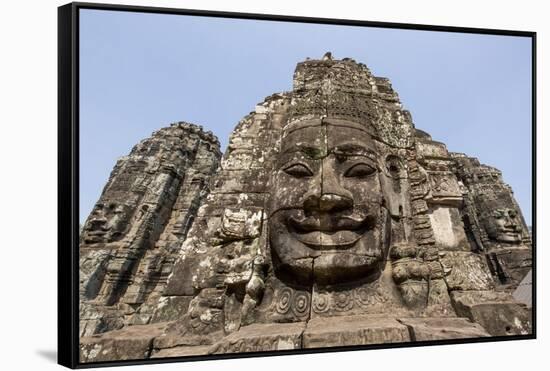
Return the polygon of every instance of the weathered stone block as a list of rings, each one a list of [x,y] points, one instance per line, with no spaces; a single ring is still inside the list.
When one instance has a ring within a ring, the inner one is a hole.
[[[221,168],[224,170],[244,170],[254,168],[259,169],[263,167],[262,164],[264,161],[264,159],[258,155],[257,151],[253,150],[243,149],[239,148],[231,151],[227,153],[224,157],[221,162]],[[231,156],[228,155],[230,152]]]
[[[420,140],[416,142],[416,149],[420,156],[430,158],[441,158],[445,159],[448,158],[448,152],[446,147],[444,143],[437,142],[430,140]]]
[[[240,192],[238,193],[210,193],[207,198],[207,202],[202,205],[198,210],[197,217],[203,217],[207,218],[215,216],[216,217],[221,217],[226,208],[263,208],[266,200],[266,193],[254,193]]]
[[[532,271],[529,272],[513,292],[513,296],[515,300],[526,305],[528,307],[532,307],[533,286],[532,285]]]
[[[429,316],[448,317],[452,317],[456,316],[454,309],[453,309],[448,291],[448,287],[443,279],[431,279],[429,283],[429,292],[427,302],[427,307],[424,313]]]
[[[225,193],[251,193],[264,192],[266,184],[268,180],[268,173],[264,168],[256,169],[252,169],[244,168],[246,169],[230,170],[226,170],[217,176],[214,182],[214,187],[212,190],[212,194]]]
[[[89,302],[80,303],[79,314],[79,318],[80,322],[79,327],[79,333],[81,337],[88,336],[108,331],[120,329],[124,326],[124,314],[119,311],[116,307],[108,307],[90,304]]]
[[[469,251],[471,250],[467,242],[466,237],[459,212],[457,208],[438,205],[434,205],[431,209],[429,215],[436,244],[442,249],[447,250],[458,250]]]
[[[283,323],[261,324],[256,324],[243,327],[238,331],[224,338],[212,346],[208,353],[236,353],[245,352],[268,351],[295,349],[301,349],[301,338],[305,328],[305,322],[299,322],[297,323]]]
[[[479,325],[465,318],[401,318],[397,320],[408,327],[410,331],[412,341],[440,340],[445,339],[455,339],[474,338],[490,336],[488,332]]]
[[[507,249],[497,250],[491,254],[495,259],[498,265],[498,269],[503,276],[504,282],[512,287],[516,287],[523,279],[532,268],[532,251],[527,248],[517,248],[515,249]]]
[[[167,286],[164,291],[164,296],[194,296],[198,291],[193,286],[193,271],[192,267],[197,266],[201,260],[200,259],[201,257],[196,255],[194,256],[191,255],[177,261],[174,266],[172,275],[168,282]]]
[[[153,350],[150,358],[161,358],[180,357],[191,356],[208,355],[208,350],[212,347],[209,345],[197,346],[176,346],[176,347],[157,350]]]
[[[189,304],[193,297],[191,296],[164,296],[159,299],[158,303],[153,311],[151,323],[163,322],[176,320],[184,315],[187,311],[189,307]]]
[[[240,239],[255,238],[259,236],[261,230],[263,214],[262,209],[256,208],[255,209],[249,208],[226,208],[224,211],[220,233],[220,238],[229,240],[236,239]]]
[[[516,335],[525,335],[531,333],[532,325],[532,310],[524,305],[514,301],[510,294],[497,292],[482,292],[469,291],[465,292],[454,292],[450,294],[457,314],[464,316],[481,325],[493,336]]]
[[[440,252],[440,261],[443,266],[445,274],[445,280],[450,290],[490,290],[494,288],[494,282],[483,256],[469,252],[449,251]]]
[[[154,324],[156,325],[130,326],[121,330],[112,331],[104,334],[100,334],[82,338],[80,340],[80,362],[98,362],[118,360],[135,360],[148,358],[151,352],[153,341],[154,338],[162,334],[167,324]]]
[[[80,255],[79,264],[80,294],[82,299],[94,299],[98,294],[107,271],[107,267],[112,256],[113,252],[111,249],[90,249],[88,252],[81,251]]]
[[[343,316],[331,318],[316,318],[309,321],[303,336],[303,348],[310,348],[329,347],[338,346],[375,344],[407,342],[405,341],[411,341],[408,328],[394,319],[382,317],[354,316]]]

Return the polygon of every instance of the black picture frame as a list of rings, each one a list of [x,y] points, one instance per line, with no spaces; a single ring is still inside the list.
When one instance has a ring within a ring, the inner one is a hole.
[[[380,22],[244,13],[105,4],[75,2],[58,8],[58,363],[69,368],[85,368],[109,366],[150,364],[249,357],[375,349],[517,340],[536,339],[537,335],[536,260],[537,233],[536,202],[537,175],[536,170],[536,99],[536,52],[537,32],[508,30]],[[533,263],[532,294],[533,326],[532,333],[527,335],[497,336],[485,338],[427,341],[393,344],[383,344],[265,352],[179,357],[141,360],[86,363],[79,362],[79,338],[78,334],[79,308],[78,276],[79,270],[79,97],[79,11],[84,9],[107,10],[112,11],[204,16],[215,18],[247,19],[337,25],[362,26],[384,28],[512,36],[530,37],[532,44],[532,192],[532,221]]]

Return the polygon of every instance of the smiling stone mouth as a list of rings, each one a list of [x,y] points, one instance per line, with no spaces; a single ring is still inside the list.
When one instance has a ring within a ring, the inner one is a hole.
[[[500,232],[507,235],[519,235],[520,233],[516,228],[508,227],[504,228],[501,228]]]
[[[297,240],[314,249],[319,250],[345,249],[351,247],[374,225],[369,217],[358,219],[352,217],[330,218],[331,217],[324,218],[308,217],[301,219],[289,217],[289,226],[293,235]]]
[[[103,228],[99,229],[97,229],[87,230],[88,234],[91,235],[102,235],[107,233],[108,231],[109,233],[109,229]]]

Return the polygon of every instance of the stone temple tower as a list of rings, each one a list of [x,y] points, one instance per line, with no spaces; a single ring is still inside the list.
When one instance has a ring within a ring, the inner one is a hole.
[[[195,125],[181,122],[160,130],[134,147],[129,155],[118,160],[102,193],[92,212],[86,221],[81,232],[80,255],[81,336],[115,329],[127,324],[141,324],[149,322],[153,314],[151,303],[156,303],[158,297],[163,290],[181,245],[185,239],[201,201],[207,193],[209,178],[219,164],[220,152],[217,137]]]
[[[292,91],[269,96],[237,124],[218,169],[212,175],[208,195],[201,200],[192,225],[183,240],[170,273],[153,297],[135,311],[124,329],[81,339],[81,358],[83,362],[124,359],[324,347],[522,334],[531,332],[531,309],[515,300],[510,293],[530,268],[531,245],[519,207],[499,174],[466,155],[449,152],[444,144],[414,126],[411,114],[403,108],[388,79],[377,77],[363,64],[348,58],[336,61],[329,52],[321,60],[304,60],[296,66]],[[118,296],[108,285],[96,294],[109,306],[123,298],[128,306],[150,287],[141,283]],[[128,282],[126,269],[107,267],[105,282]],[[133,282],[147,282],[148,263],[140,263]],[[114,220],[113,233],[127,233],[117,224]]]

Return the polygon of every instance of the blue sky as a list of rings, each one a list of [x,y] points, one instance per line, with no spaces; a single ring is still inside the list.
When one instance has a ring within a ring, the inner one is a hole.
[[[295,64],[307,57],[319,58],[328,50],[337,59],[349,57],[366,64],[375,75],[390,79],[405,108],[411,112],[416,127],[430,133],[434,140],[445,142],[450,151],[464,152],[500,169],[506,182],[512,186],[527,223],[531,224],[532,169],[531,148],[531,40],[523,37],[500,36],[263,21],[91,10],[80,10],[80,220],[84,221],[99,197],[117,158],[128,154],[133,146],[159,128],[176,121],[186,121],[199,124],[218,135],[224,151],[231,132],[240,119],[254,109],[255,105],[273,93],[291,90]]]

